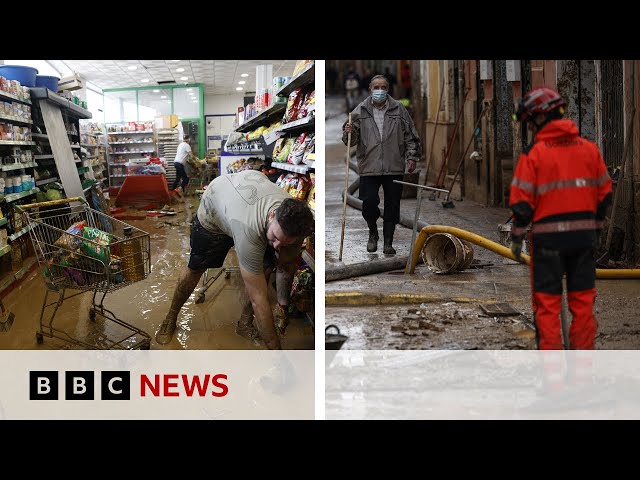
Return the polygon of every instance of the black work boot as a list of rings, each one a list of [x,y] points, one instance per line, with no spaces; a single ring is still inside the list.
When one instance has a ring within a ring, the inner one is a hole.
[[[383,228],[384,246],[383,253],[392,255],[396,254],[396,250],[392,247],[393,237],[395,229],[395,223],[391,222],[383,222]]]
[[[377,229],[377,225],[376,222],[368,222],[369,230],[369,239],[367,245],[367,251],[371,253],[377,251],[377,244],[379,237]]]

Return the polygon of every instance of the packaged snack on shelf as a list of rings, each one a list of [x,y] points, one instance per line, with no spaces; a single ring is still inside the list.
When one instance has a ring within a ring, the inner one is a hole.
[[[313,289],[313,273],[309,267],[305,267],[296,271],[292,284],[290,297],[297,310],[301,312],[308,312],[312,311],[314,294]]]
[[[278,178],[275,183],[276,185],[277,186],[282,188],[282,185],[284,181],[286,176],[285,174],[281,174]]]
[[[288,188],[286,188],[287,191],[291,196],[295,196],[295,192],[296,192],[299,180],[298,175],[296,174],[292,174],[291,177],[288,182]]]
[[[291,194],[298,200],[306,200],[309,191],[311,187],[310,180],[303,176],[299,176],[298,183],[296,187],[296,191]]]
[[[307,203],[310,208],[314,210],[315,210],[315,175],[314,173],[310,173],[310,179],[311,187],[308,193],[307,199]]]
[[[276,140],[272,154],[272,158],[274,158],[274,159],[279,156],[282,150],[285,143],[286,139],[285,137],[281,137]]]
[[[307,133],[303,133],[299,135],[291,150],[290,154],[287,160],[287,162],[291,164],[298,165],[302,163],[303,157],[307,146],[312,139],[305,134]]]
[[[310,140],[307,144],[306,149],[305,149],[302,161],[303,163],[307,164],[307,161],[308,157],[311,153],[315,153],[315,134],[311,134],[310,136]]]
[[[287,123],[292,121],[296,119],[300,108],[304,99],[304,94],[301,88],[296,88],[289,96],[287,107],[283,119],[283,123]]]
[[[287,138],[283,147],[281,151],[277,157],[274,157],[276,161],[282,163],[286,163],[287,159],[295,141],[295,139],[291,138]]]

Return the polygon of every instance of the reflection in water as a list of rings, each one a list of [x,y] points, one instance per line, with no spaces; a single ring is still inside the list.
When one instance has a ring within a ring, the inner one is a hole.
[[[173,340],[167,345],[158,345],[153,338],[168,311],[180,270],[187,265],[189,250],[189,229],[185,220],[178,222],[179,214],[171,220],[176,226],[166,226],[162,228],[163,235],[155,233],[163,219],[149,217],[141,221],[130,221],[131,225],[151,233],[151,250],[152,268],[150,276],[146,279],[124,288],[107,294],[104,304],[120,318],[149,334],[152,338],[151,349],[265,349],[262,341],[252,341],[235,334],[235,325],[240,316],[246,294],[239,274],[232,274],[228,280],[221,276],[206,293],[205,302],[198,304],[194,303],[201,285],[182,308]],[[15,313],[17,319],[9,332],[0,333],[0,349],[58,349],[71,347],[58,339],[45,337],[44,344],[37,346],[35,336],[38,326],[40,311],[46,288],[40,273],[36,270],[27,276],[20,286],[6,296],[3,300],[6,309]],[[89,311],[91,304],[91,293],[85,293],[63,302],[56,315],[54,326],[72,336],[97,345],[105,345],[106,340],[112,338],[123,338],[127,335],[121,326],[97,316],[96,321],[89,321]],[[314,336],[301,320],[293,320],[282,340],[283,349],[314,349]],[[225,260],[225,265],[238,265],[233,249]],[[272,291],[272,300],[275,304],[275,295]]]

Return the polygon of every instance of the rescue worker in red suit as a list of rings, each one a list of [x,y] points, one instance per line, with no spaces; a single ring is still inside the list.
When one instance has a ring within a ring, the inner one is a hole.
[[[510,206],[513,212],[512,241],[511,249],[517,260],[521,261],[522,240],[530,224],[532,302],[536,325],[538,349],[563,349],[560,318],[563,274],[567,277],[568,302],[572,317],[569,333],[570,349],[593,349],[597,328],[593,307],[596,295],[594,253],[607,208],[611,200],[612,182],[598,148],[595,144],[579,136],[577,126],[571,119],[563,119],[566,103],[553,89],[543,87],[532,90],[520,100],[515,119],[526,123],[534,135],[532,144],[525,148],[518,161],[510,191]]]

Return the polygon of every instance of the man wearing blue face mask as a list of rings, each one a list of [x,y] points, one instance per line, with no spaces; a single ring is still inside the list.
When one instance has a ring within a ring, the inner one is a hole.
[[[381,185],[384,193],[384,207],[383,230],[384,246],[383,253],[394,255],[396,251],[392,245],[395,226],[400,220],[400,203],[402,192],[402,185],[393,182],[393,180],[402,180],[406,167],[409,173],[413,172],[422,153],[421,142],[410,115],[401,103],[388,95],[389,82],[383,75],[375,75],[369,85],[370,95],[352,111],[351,123],[344,122],[342,139],[346,146],[348,139],[348,135],[351,131],[351,146],[357,146],[356,155],[360,179],[359,196],[363,203],[362,214],[369,227],[368,252],[376,252],[378,239],[377,220],[380,216],[379,203],[379,190]]]

